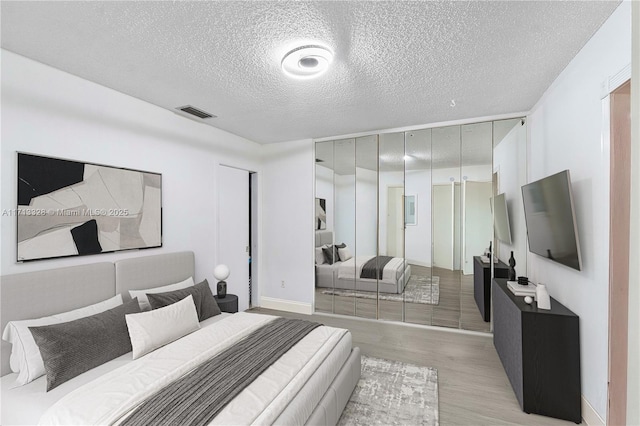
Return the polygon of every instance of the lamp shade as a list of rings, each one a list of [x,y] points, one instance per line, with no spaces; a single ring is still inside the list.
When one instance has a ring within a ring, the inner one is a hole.
[[[214,273],[213,273],[215,278],[220,281],[225,280],[229,277],[230,273],[230,271],[227,265],[221,264],[214,269]]]

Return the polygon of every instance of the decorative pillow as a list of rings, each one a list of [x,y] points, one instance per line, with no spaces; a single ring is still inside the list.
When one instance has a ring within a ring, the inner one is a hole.
[[[343,243],[335,245],[335,247],[339,249],[342,248],[346,248],[346,243]]]
[[[193,287],[187,288],[164,293],[147,294],[150,305],[152,309],[157,309],[177,302],[192,294],[198,317],[200,322],[208,318],[221,314],[220,310],[210,288],[208,281],[206,279]]]
[[[319,247],[315,248],[315,263],[319,265],[325,263],[324,253],[323,252],[322,247]]]
[[[181,282],[164,286],[158,287],[142,290],[130,290],[129,293],[132,299],[137,298],[139,302],[142,311],[147,311],[152,310],[147,297],[147,294],[163,293],[186,288],[194,286],[194,282],[192,277],[189,278]]]
[[[47,378],[47,392],[63,383],[91,369],[131,351],[131,345],[125,319],[126,314],[140,312],[138,301],[134,299],[126,303],[94,315],[62,323],[29,328],[44,360],[44,366]]]
[[[119,294],[111,298],[101,302],[71,311],[37,319],[14,321],[9,322],[3,332],[2,339],[12,344],[10,360],[10,367],[13,372],[19,373],[15,383],[20,386],[30,382],[45,374],[45,368],[40,351],[28,327],[56,324],[90,316],[113,308],[122,304],[122,296]]]
[[[331,265],[337,261],[338,260],[337,255],[336,249],[332,246],[327,247],[329,248],[322,248],[323,254],[324,254],[325,262]]]
[[[126,321],[133,350],[133,360],[140,357],[199,329],[198,317],[192,294],[173,304],[147,312],[126,315]]]
[[[344,262],[345,261],[353,257],[352,256],[352,255],[347,247],[346,246],[343,248],[338,248],[338,253],[340,260]]]

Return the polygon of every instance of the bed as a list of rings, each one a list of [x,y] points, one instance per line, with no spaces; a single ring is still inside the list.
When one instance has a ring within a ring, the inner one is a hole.
[[[11,345],[3,340],[1,361],[2,375],[1,424],[100,424],[117,424],[129,415],[129,409],[141,403],[147,395],[167,385],[176,377],[194,370],[197,360],[207,358],[231,347],[248,333],[264,324],[276,323],[276,317],[242,312],[235,314],[221,314],[203,321],[198,330],[135,360],[130,352],[90,370],[45,393],[47,377],[43,376],[23,386],[15,387],[16,373],[12,373],[9,364]],[[352,348],[351,334],[345,330],[322,326],[314,329],[254,380],[218,413],[209,424],[336,424],[360,376],[360,353],[358,348]],[[3,329],[9,321],[43,317],[100,302],[121,292],[126,300],[129,290],[145,289],[177,282],[194,275],[194,257],[192,252],[180,252],[50,270],[5,276],[1,280],[1,320]]]
[[[382,276],[378,279],[362,278],[361,273],[367,262],[375,258],[372,256],[356,256],[344,261],[339,260],[331,264],[315,262],[315,277],[316,287],[374,292],[402,294],[411,276],[411,267],[403,258],[391,258],[385,265],[382,271]],[[315,240],[315,247],[319,248],[333,244],[333,233],[329,231],[316,231]]]

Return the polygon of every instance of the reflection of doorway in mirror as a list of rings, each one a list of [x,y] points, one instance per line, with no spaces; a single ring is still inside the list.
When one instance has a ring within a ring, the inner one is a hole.
[[[404,258],[404,189],[401,185],[400,187],[388,187],[388,197],[387,202],[388,206],[387,213],[387,256]]]
[[[463,222],[463,247],[464,255],[463,274],[468,275],[473,274],[473,257],[483,252],[485,248],[492,239],[492,228],[493,219],[491,208],[491,199],[493,188],[493,182],[483,182],[465,181],[463,192],[463,213],[464,217]]]

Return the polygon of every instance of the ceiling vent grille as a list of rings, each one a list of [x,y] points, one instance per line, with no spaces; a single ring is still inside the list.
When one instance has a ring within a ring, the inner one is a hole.
[[[184,106],[176,108],[177,109],[197,117],[201,119],[216,118],[216,116],[206,112],[202,110],[189,105],[185,106]]]

